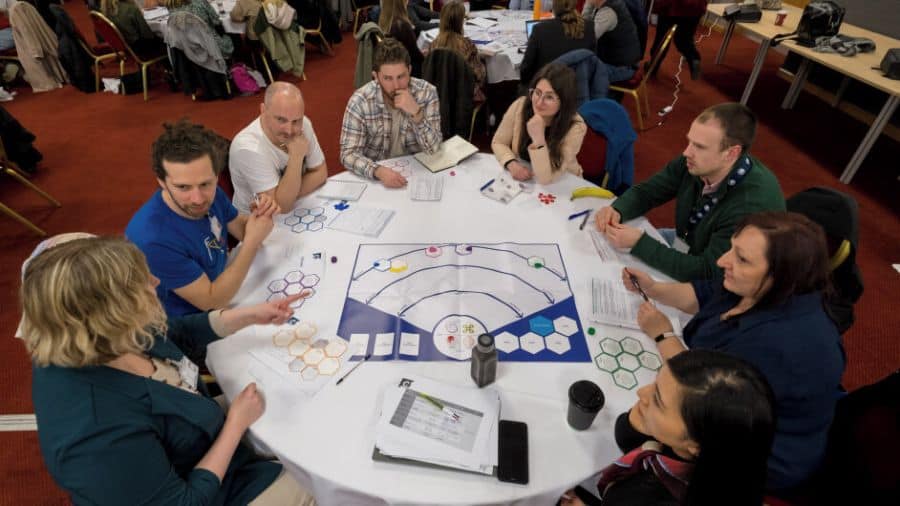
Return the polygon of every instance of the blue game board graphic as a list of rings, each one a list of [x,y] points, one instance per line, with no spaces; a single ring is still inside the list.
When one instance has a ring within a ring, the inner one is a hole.
[[[477,335],[487,331],[494,334],[501,361],[573,361],[587,362],[591,359],[583,333],[564,263],[558,245],[533,243],[446,243],[442,244],[361,244],[358,249],[337,334],[350,342],[356,358],[371,352],[373,360],[468,360]]]

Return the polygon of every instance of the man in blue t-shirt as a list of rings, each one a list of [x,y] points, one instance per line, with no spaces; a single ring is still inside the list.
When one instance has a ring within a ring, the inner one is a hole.
[[[165,124],[163,133],[154,143],[152,149],[152,163],[160,188],[133,216],[126,229],[126,235],[145,255],[152,274],[161,280],[156,291],[169,317],[225,307],[239,289],[262,242],[273,228],[272,216],[280,211],[274,200],[262,194],[251,208],[251,215],[240,215],[216,184],[223,164],[218,135],[202,126],[182,120],[174,124]],[[242,241],[242,245],[226,269],[228,233]]]

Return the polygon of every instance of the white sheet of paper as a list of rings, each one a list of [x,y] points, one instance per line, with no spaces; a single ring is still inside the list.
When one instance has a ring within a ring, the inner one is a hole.
[[[497,21],[485,18],[479,17],[473,17],[466,20],[466,24],[471,24],[483,28],[488,28],[497,25],[498,23]]]
[[[405,333],[401,333],[401,339],[399,349],[399,353],[403,355],[414,356],[418,356],[419,350],[419,342],[420,336],[416,333]]]
[[[633,329],[639,329],[637,322],[637,312],[643,300],[640,296],[625,289],[620,280],[614,280],[598,278],[592,278],[591,282],[592,302],[592,320]]]
[[[366,355],[369,339],[369,334],[355,333],[350,336],[350,352],[352,356],[362,356]]]
[[[408,189],[411,200],[418,201],[440,201],[442,197],[442,192],[444,184],[444,178],[440,176],[428,175],[424,173],[419,175],[414,175],[409,181]]]
[[[624,263],[622,256],[619,253],[609,242],[604,235],[592,227],[589,231],[590,237],[595,248],[602,261],[613,263]]]
[[[394,210],[361,207],[357,205],[351,205],[349,208],[337,214],[327,226],[331,229],[371,237],[377,237],[391,220],[394,214]]]
[[[376,337],[374,346],[373,355],[378,356],[385,356],[390,355],[393,351],[394,337],[394,333],[378,333]]]
[[[363,182],[339,180],[328,180],[324,186],[317,192],[317,196],[324,199],[328,199],[352,201],[356,201],[360,199],[367,185]]]

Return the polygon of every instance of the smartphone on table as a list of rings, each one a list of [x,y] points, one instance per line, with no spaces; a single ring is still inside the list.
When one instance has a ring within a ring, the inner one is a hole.
[[[528,432],[526,423],[506,420],[500,420],[498,432],[498,466],[497,475],[499,481],[521,484],[529,483],[528,446]]]

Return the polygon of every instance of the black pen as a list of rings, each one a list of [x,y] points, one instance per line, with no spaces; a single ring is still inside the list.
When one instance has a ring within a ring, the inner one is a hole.
[[[625,271],[628,275],[633,285],[638,291],[642,297],[646,302],[650,302],[648,297],[641,287],[636,276],[633,274],[626,268]]]
[[[584,216],[584,217],[579,227],[579,230],[583,230],[585,226],[590,215],[590,211],[588,211]]]
[[[368,354],[337,381],[335,385],[340,385],[347,377],[361,365],[365,362],[371,358],[372,354]]]

